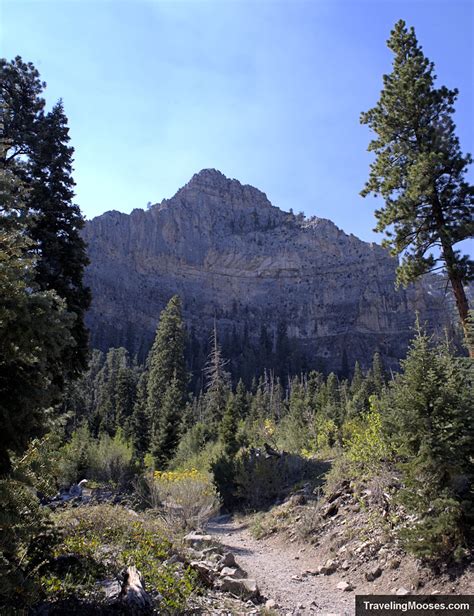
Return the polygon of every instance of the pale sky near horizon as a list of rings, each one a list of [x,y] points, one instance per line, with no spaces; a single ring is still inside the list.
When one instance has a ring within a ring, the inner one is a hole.
[[[45,94],[49,107],[62,96],[70,127],[71,143],[75,149],[76,200],[88,219],[110,209],[127,212],[170,197],[199,170],[211,167],[265,192],[275,206],[329,218],[346,231],[367,240],[381,241],[381,236],[373,233],[375,201],[358,195],[367,177],[371,156],[365,151],[371,137],[368,127],[359,125],[359,114],[377,102],[382,84],[382,74],[391,71],[391,54],[385,45],[391,29],[400,17],[414,27],[427,56],[435,63],[439,84],[460,88],[455,117],[463,151],[474,151],[474,3],[470,0],[245,0],[173,1],[111,0],[0,0],[1,55],[9,59],[17,55],[33,62],[48,85]]]

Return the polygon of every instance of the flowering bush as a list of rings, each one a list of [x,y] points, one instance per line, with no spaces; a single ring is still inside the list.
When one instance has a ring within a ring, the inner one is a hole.
[[[201,528],[211,516],[219,511],[220,501],[218,494],[210,476],[195,469],[185,469],[170,471],[155,471],[148,481],[150,492],[151,505],[155,508],[160,508],[165,521],[174,528]]]

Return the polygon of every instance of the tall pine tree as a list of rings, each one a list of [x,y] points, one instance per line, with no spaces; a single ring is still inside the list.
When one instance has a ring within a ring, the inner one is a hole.
[[[40,116],[37,126],[37,138],[31,147],[30,162],[28,171],[30,191],[30,197],[28,203],[32,217],[30,235],[34,241],[38,258],[35,277],[39,287],[46,290],[53,289],[65,300],[68,311],[75,316],[72,332],[76,345],[63,360],[74,376],[86,369],[88,357],[88,335],[84,322],[84,315],[90,304],[90,291],[83,283],[83,272],[88,262],[85,243],[80,234],[84,221],[79,207],[73,203],[75,181],[72,177],[73,148],[69,146],[69,131],[62,101],[59,101],[48,114]]]
[[[377,135],[367,148],[377,155],[371,166],[369,179],[361,193],[363,197],[371,193],[384,199],[386,204],[376,211],[377,222],[376,230],[385,233],[384,245],[390,248],[393,255],[403,255],[398,271],[398,281],[404,284],[437,267],[438,262],[444,268],[451,284],[462,325],[466,331],[469,307],[463,284],[473,277],[473,263],[454,248],[457,243],[474,234],[474,188],[466,181],[465,176],[472,159],[469,154],[463,155],[452,118],[458,91],[435,86],[434,64],[426,58],[418,42],[413,28],[408,29],[401,19],[395,26],[387,43],[394,55],[392,73],[383,77],[384,87],[377,105],[361,115],[361,123],[368,125]],[[472,346],[469,354],[474,354]]]
[[[160,430],[160,417],[166,393],[172,384],[174,390],[179,391],[180,399],[185,400],[187,385],[187,376],[185,366],[185,333],[182,315],[182,306],[180,298],[176,294],[170,300],[161,314],[154,342],[148,357],[147,408],[147,413],[150,423],[152,438],[155,442],[158,437],[156,432]]]

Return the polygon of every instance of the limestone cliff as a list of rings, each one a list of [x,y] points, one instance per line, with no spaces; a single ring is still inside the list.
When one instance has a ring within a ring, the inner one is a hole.
[[[377,244],[364,242],[340,230],[329,220],[318,218],[305,220],[274,207],[261,191],[233,180],[214,170],[202,170],[171,198],[146,210],[135,210],[129,215],[109,211],[87,223],[84,233],[91,262],[85,277],[93,292],[93,303],[87,317],[93,346],[105,350],[112,346],[124,346],[143,358],[150,347],[160,312],[173,294],[179,294],[183,300],[185,318],[195,355],[202,355],[215,318],[221,339],[236,366],[246,364],[250,347],[256,357],[263,331],[269,339],[268,364],[274,354],[278,327],[283,328],[298,350],[298,362],[292,366],[340,371],[345,362],[351,366],[356,359],[366,366],[377,349],[384,356],[387,367],[396,365],[405,352],[417,310],[421,319],[441,327],[448,322],[451,310],[439,278],[432,276],[406,290],[394,290],[396,261]]]

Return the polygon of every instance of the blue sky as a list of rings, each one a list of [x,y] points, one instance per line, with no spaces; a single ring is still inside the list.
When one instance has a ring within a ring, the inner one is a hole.
[[[359,198],[372,156],[365,151],[371,136],[368,128],[359,124],[359,113],[377,103],[383,72],[390,72],[391,54],[385,44],[394,23],[401,17],[414,26],[427,56],[435,62],[440,84],[460,88],[456,119],[463,151],[474,151],[473,113],[474,3],[470,0],[365,0],[265,0],[173,1],[1,0],[1,55],[10,58],[18,54],[36,65],[47,84],[46,96],[49,105],[63,97],[75,154],[76,200],[88,219],[111,208],[126,212],[173,195],[196,172],[207,166],[262,189],[276,206],[332,219],[338,226],[367,240],[382,239],[373,233],[375,200]]]

